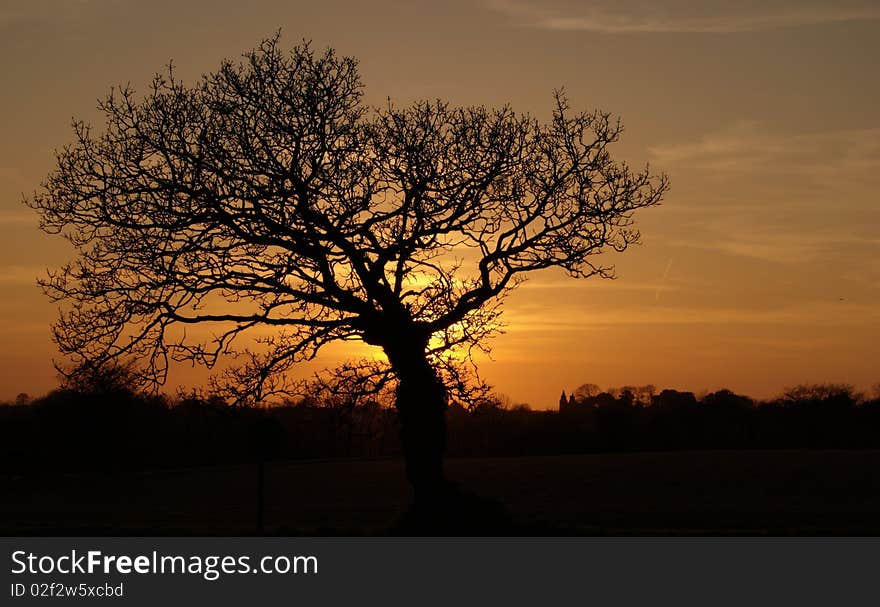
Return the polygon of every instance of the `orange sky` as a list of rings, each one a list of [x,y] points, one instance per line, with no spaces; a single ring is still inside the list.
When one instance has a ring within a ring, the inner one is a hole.
[[[621,115],[627,130],[617,156],[669,173],[673,186],[663,206],[643,212],[639,222],[645,244],[616,258],[619,280],[574,282],[554,273],[534,277],[507,301],[507,333],[493,341],[493,360],[482,361],[482,373],[502,392],[538,407],[553,406],[560,391],[589,381],[604,386],[649,383],[698,391],[726,387],[762,398],[798,382],[850,382],[863,389],[880,380],[880,204],[880,84],[875,63],[880,54],[880,9],[875,2],[704,2],[698,11],[685,1],[548,2],[495,0],[451,2],[236,1],[7,0],[0,7],[0,60],[4,79],[0,107],[4,121],[0,163],[0,399],[45,392],[55,384],[48,330],[55,310],[34,285],[36,275],[70,258],[64,242],[39,233],[35,215],[19,202],[53,167],[52,150],[71,140],[70,118],[96,119],[95,100],[116,83],[142,85],[172,57],[180,75],[192,77],[215,68],[223,56],[236,56],[281,26],[289,45],[305,37],[359,58],[369,103],[441,97],[460,104],[512,104],[516,110],[549,116],[552,89],[564,86],[575,108],[602,108]],[[318,362],[323,367],[348,354],[343,346],[330,349]],[[201,375],[180,373],[174,379],[192,385]]]

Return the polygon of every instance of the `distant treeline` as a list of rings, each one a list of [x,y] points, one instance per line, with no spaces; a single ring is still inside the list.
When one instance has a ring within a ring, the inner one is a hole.
[[[104,391],[58,390],[32,401],[23,396],[0,407],[0,473],[15,474],[93,470],[126,470],[244,462],[264,459],[302,459],[400,455],[396,410],[377,402],[356,405],[310,398],[282,406],[263,408],[231,407],[218,399],[156,397],[116,388]],[[692,393],[672,390],[626,389],[602,392],[586,385],[568,397],[563,393],[558,411],[537,411],[491,399],[469,409],[454,404],[447,409],[449,456],[529,455],[631,450],[787,448],[880,448],[880,398],[869,399],[855,393],[851,387],[834,385],[799,386],[774,401],[758,402],[723,389],[698,398]]]

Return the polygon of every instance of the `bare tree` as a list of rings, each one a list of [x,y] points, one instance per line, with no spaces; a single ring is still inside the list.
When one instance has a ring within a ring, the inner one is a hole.
[[[595,396],[601,392],[601,388],[597,384],[591,383],[585,383],[574,390],[573,394],[576,399],[582,401]]]
[[[40,212],[44,231],[63,234],[77,249],[76,259],[41,282],[49,297],[63,304],[53,337],[74,366],[100,366],[114,359],[142,360],[141,380],[162,384],[171,360],[188,360],[211,367],[223,356],[237,356],[245,362],[226,374],[224,386],[240,400],[260,399],[284,390],[285,373],[332,341],[357,339],[382,349],[387,357],[386,379],[394,382],[408,473],[418,502],[430,502],[446,487],[442,472],[450,351],[464,357],[496,331],[502,298],[531,272],[558,266],[574,278],[611,277],[612,268],[595,262],[597,253],[624,250],[639,237],[632,224],[633,211],[659,203],[668,181],[613,160],[608,147],[620,137],[622,127],[605,112],[573,113],[563,95],[556,93],[552,119],[545,123],[507,108],[457,107],[441,101],[369,109],[364,103],[355,59],[315,51],[307,43],[284,53],[277,36],[188,86],[168,67],[141,97],[129,87],[116,88],[98,104],[107,122],[101,134],[82,122],[74,123],[76,141],[57,154],[57,168],[26,203]],[[252,350],[236,348],[249,333],[262,344]],[[211,324],[213,334],[204,338],[188,327]]]

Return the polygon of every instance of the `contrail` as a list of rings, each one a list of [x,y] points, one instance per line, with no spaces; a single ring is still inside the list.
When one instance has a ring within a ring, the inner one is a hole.
[[[670,258],[667,263],[664,271],[662,275],[660,283],[657,288],[655,292],[655,303],[658,302],[662,291],[665,285],[666,280],[673,263],[673,258]]]

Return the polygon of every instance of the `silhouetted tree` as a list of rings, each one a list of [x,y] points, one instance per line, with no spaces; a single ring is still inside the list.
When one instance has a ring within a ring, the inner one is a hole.
[[[576,400],[582,401],[593,397],[600,393],[601,389],[598,385],[591,383],[585,383],[578,387],[572,394]]]
[[[692,409],[697,405],[697,400],[693,392],[687,392],[668,389],[664,389],[659,394],[654,396],[652,402],[652,406],[659,409],[678,410],[685,410]]]
[[[722,389],[715,392],[710,393],[702,398],[702,402],[705,406],[726,409],[742,409],[754,407],[754,401],[748,397],[736,394],[728,389]]]
[[[853,386],[848,384],[830,384],[803,384],[785,389],[782,399],[783,404],[798,406],[822,403],[832,405],[855,406],[864,396],[856,393]]]
[[[189,360],[212,367],[222,355],[239,353],[244,363],[227,372],[218,387],[242,403],[286,391],[285,372],[332,341],[358,339],[383,349],[395,389],[408,475],[420,504],[436,503],[447,490],[442,471],[449,352],[479,347],[496,331],[502,298],[532,272],[558,266],[574,278],[611,277],[612,268],[594,261],[603,250],[623,251],[639,237],[632,223],[634,210],[657,204],[668,186],[665,177],[631,169],[611,157],[610,146],[621,136],[621,124],[605,112],[572,112],[564,96],[557,92],[551,120],[545,123],[507,108],[455,107],[441,101],[371,109],[364,105],[356,61],[329,50],[319,55],[307,44],[282,53],[277,35],[235,63],[228,61],[189,87],[168,67],[140,98],[129,86],[114,90],[98,104],[107,122],[100,135],[82,122],[74,123],[76,141],[58,153],[56,169],[27,203],[40,212],[44,231],[63,234],[77,249],[78,258],[41,282],[47,294],[64,305],[53,335],[62,352],[79,365],[99,366],[120,357],[141,359],[140,380],[162,383],[170,360]],[[235,351],[243,336],[261,331],[261,347]],[[212,338],[185,329],[196,324],[213,325]]]
[[[653,398],[656,393],[656,387],[650,383],[636,388],[636,398],[640,405],[645,406],[651,406]]]
[[[113,358],[96,365],[91,361],[84,361],[62,374],[61,389],[89,395],[102,394],[108,394],[135,393],[139,387],[138,372],[132,360],[121,360]]]

